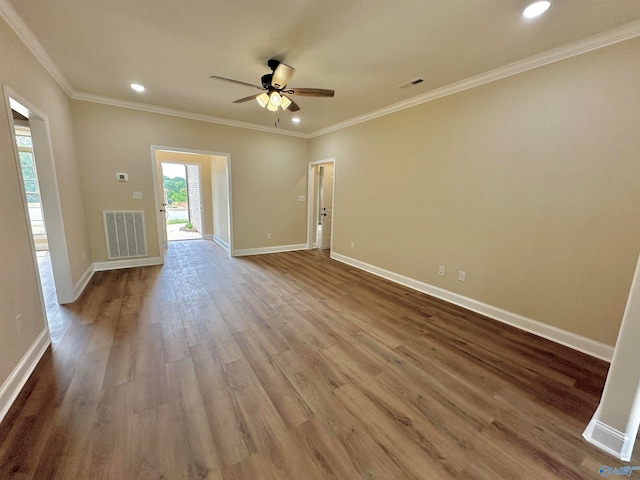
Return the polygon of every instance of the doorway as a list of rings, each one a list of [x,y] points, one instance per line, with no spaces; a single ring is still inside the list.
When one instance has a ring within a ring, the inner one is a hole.
[[[41,300],[48,305],[65,304],[75,301],[76,296],[72,279],[58,187],[48,120],[46,115],[5,85],[4,92],[14,138],[16,161],[22,185],[22,203],[29,226],[34,264],[39,281]]]
[[[334,200],[335,159],[309,163],[309,170],[308,237],[308,248],[331,249],[333,232]]]
[[[151,146],[151,154],[154,173],[153,177],[155,197],[158,205],[157,212],[158,237],[161,259],[166,254],[170,241],[186,239],[185,236],[215,241],[229,252],[233,251],[231,171],[231,160],[229,154],[160,146]],[[182,238],[174,238],[173,230],[179,231]],[[166,182],[165,177],[175,182]]]
[[[198,164],[162,162],[161,166],[163,178],[163,189],[165,217],[165,226],[167,234],[167,241],[176,241],[203,238],[202,189],[200,168]]]

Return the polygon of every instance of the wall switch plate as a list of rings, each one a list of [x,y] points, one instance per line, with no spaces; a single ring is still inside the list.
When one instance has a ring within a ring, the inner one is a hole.
[[[266,239],[271,239],[272,237],[271,233],[267,233],[266,237],[268,238]]]
[[[142,192],[138,191],[133,191],[133,198],[136,199],[142,199]]]
[[[127,182],[128,180],[128,174],[126,173],[117,173],[117,181],[120,182]]]
[[[307,199],[306,198],[304,195],[299,195],[298,197],[298,201],[303,202]]]
[[[355,243],[353,242],[350,243],[350,248],[353,249],[355,249]]]
[[[438,275],[443,276],[445,276],[446,272],[446,270],[445,266],[440,266],[438,270]]]
[[[464,271],[459,271],[458,274],[458,280],[461,281],[465,281],[466,277],[466,272]]]

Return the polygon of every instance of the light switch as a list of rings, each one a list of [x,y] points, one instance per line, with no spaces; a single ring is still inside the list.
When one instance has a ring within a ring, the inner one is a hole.
[[[142,199],[142,192],[138,191],[133,191],[133,198],[136,199]]]

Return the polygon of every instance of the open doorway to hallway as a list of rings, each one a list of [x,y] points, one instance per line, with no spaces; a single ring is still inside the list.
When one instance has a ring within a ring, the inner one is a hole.
[[[30,226],[30,231],[36,254],[39,277],[45,310],[47,314],[50,332],[55,335],[58,325],[54,320],[59,309],[57,295],[54,280],[44,215],[44,211],[33,144],[33,140],[28,118],[13,109],[11,109],[14,123],[14,136],[17,147],[21,174]]]
[[[199,164],[194,164],[162,162],[163,186],[167,237],[167,241],[173,241],[203,238],[202,190],[200,168]]]
[[[33,265],[38,283],[38,295],[54,349],[63,336],[70,321],[61,305],[72,302],[75,298],[65,234],[48,118],[43,112],[5,85],[3,89],[7,106],[12,130],[14,134],[15,160],[21,183],[21,192],[13,207],[23,208],[30,236],[28,240],[33,254]]]
[[[308,248],[330,249],[332,244],[333,222],[333,210],[335,166],[335,160],[323,160],[325,161],[313,162],[309,164],[308,224]]]

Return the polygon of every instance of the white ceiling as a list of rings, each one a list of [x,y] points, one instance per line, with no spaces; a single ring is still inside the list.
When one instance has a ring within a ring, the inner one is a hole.
[[[311,133],[517,61],[640,20],[640,0],[553,0],[548,12],[535,20],[525,20],[520,14],[530,0],[282,0],[275,2],[248,0],[8,0],[75,91],[121,100],[142,103],[272,127],[279,117],[279,129]],[[250,88],[210,79],[211,74],[259,85],[261,75],[269,72],[265,62],[273,56],[298,69],[288,86],[335,89],[335,98],[293,97],[302,111],[271,113],[252,101],[235,105],[231,101],[257,92]],[[141,95],[128,88],[131,81],[144,84],[148,91]],[[402,90],[399,86],[418,77],[425,79],[421,84]],[[295,114],[303,120],[297,127],[289,121]]]

